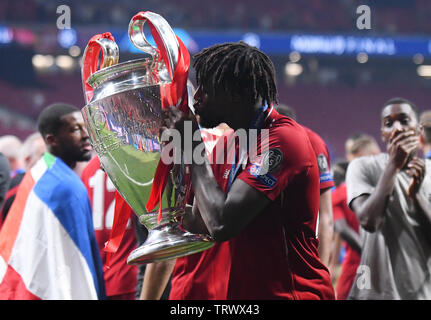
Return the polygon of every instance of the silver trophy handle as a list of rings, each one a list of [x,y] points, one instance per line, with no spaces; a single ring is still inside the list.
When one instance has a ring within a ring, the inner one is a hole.
[[[119,50],[118,46],[115,42],[105,38],[103,38],[97,41],[101,47],[103,55],[100,64],[100,69],[101,69],[112,66],[113,65],[118,64],[119,58]]]
[[[140,12],[131,19],[129,25],[129,38],[133,45],[140,50],[149,54],[152,55],[154,61],[158,61],[159,57],[159,50],[164,50],[168,59],[168,64],[167,69],[172,80],[178,62],[179,52],[179,45],[175,34],[166,20],[161,16],[152,12],[147,11],[145,12]],[[163,43],[163,48],[155,48],[148,42],[143,31],[143,28],[147,20],[155,29],[158,34],[153,34],[154,38],[159,37]]]
[[[92,90],[88,83],[89,77],[98,70],[118,64],[119,58],[119,49],[113,37],[109,32],[92,37],[90,40],[84,51],[81,73],[85,100],[86,104],[90,102],[92,95]],[[99,63],[99,57],[100,51],[102,51],[102,55]]]

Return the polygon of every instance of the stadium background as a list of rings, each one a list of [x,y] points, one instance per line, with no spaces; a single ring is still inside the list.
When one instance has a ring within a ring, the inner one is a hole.
[[[292,106],[296,111],[298,120],[321,135],[329,147],[332,161],[344,156],[344,142],[350,134],[360,131],[370,133],[380,142],[379,115],[384,102],[394,96],[406,97],[418,105],[420,111],[431,108],[431,0],[318,0],[298,1],[292,0],[240,1],[218,0],[146,0],[91,0],[58,1],[48,0],[0,0],[0,135],[13,134],[23,139],[35,129],[35,122],[41,109],[53,102],[64,101],[82,107],[84,102],[80,71],[80,60],[87,42],[94,34],[111,31],[120,47],[120,62],[143,57],[143,53],[134,50],[128,40],[127,29],[130,18],[139,11],[148,10],[161,14],[170,24],[192,54],[217,42],[244,40],[259,47],[271,57],[276,66],[280,102]],[[359,5],[368,5],[371,10],[371,29],[359,30],[356,24],[359,15],[356,11]],[[57,29],[57,8],[61,5],[68,5],[71,15],[71,29]]]

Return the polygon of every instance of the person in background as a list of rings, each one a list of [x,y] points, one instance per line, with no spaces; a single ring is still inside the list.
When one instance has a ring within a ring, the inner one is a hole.
[[[328,149],[322,138],[315,132],[303,125],[309,138],[317,158],[320,182],[320,199],[319,204],[318,227],[317,235],[319,240],[318,251],[319,249],[319,255],[323,263],[327,266],[329,266],[333,234],[333,217],[331,195],[331,189],[334,185],[334,183],[330,168],[330,161]],[[275,109],[281,114],[290,117],[296,121],[296,115],[294,110],[290,107],[280,103]]]
[[[6,135],[1,137],[0,138],[0,152],[8,159],[10,167],[10,171],[11,179],[13,179],[16,175],[25,173],[24,166],[24,162],[22,158],[21,152],[22,142],[19,138],[13,135]]]
[[[7,191],[9,187],[10,179],[10,169],[9,162],[5,156],[1,153],[0,154],[0,208],[1,208],[5,199],[5,196]],[[1,226],[1,216],[0,218],[0,228]]]
[[[93,223],[96,238],[102,259],[107,299],[112,300],[135,300],[135,294],[137,282],[137,266],[127,264],[128,255],[136,248],[136,241],[133,216],[130,217],[120,245],[117,251],[110,256],[108,261],[106,252],[104,251],[105,243],[109,240],[114,219],[115,197],[115,188],[105,171],[101,169],[100,161],[98,157],[94,156],[88,163],[82,172],[81,178],[88,192],[90,201],[92,208]]]
[[[24,141],[21,148],[21,156],[24,162],[24,168],[27,172],[43,155],[46,151],[46,146],[42,136],[39,132],[34,132],[27,137]]]
[[[138,273],[136,291],[136,300],[168,300],[171,290],[171,274],[175,265],[176,259],[172,259],[159,262],[138,265]],[[138,217],[134,214],[135,232],[138,246],[142,245],[148,237],[148,231],[144,225],[140,223]]]
[[[346,159],[349,163],[356,158],[369,155],[378,155],[381,151],[380,147],[375,138],[368,134],[360,132],[358,132],[349,136],[345,143],[345,149]]]
[[[419,143],[420,137],[418,109],[412,102],[402,98],[393,98],[385,103],[381,112],[381,136],[386,145],[386,152],[377,155],[361,157],[352,161],[347,169],[346,180],[349,206],[355,213],[364,232],[360,265],[348,297],[350,299],[427,299],[431,299],[431,206],[429,200],[431,196],[431,161],[418,158]]]
[[[347,203],[347,193],[345,181],[345,177],[348,165],[348,161],[338,162],[334,171],[334,180],[335,178],[335,171],[337,176],[336,187],[332,195],[332,199],[334,218],[334,239],[338,239],[338,235],[345,243],[345,254],[341,268],[341,273],[338,279],[336,287],[336,296],[338,300],[345,300],[347,297],[355,277],[357,268],[359,266],[362,247],[359,223],[354,212],[351,211]],[[365,134],[356,134],[349,137],[346,146],[350,147],[346,151],[346,155],[350,155],[348,159],[354,159],[363,156],[380,154],[380,149],[376,141],[372,136]],[[336,240],[334,240],[334,249],[332,261],[339,261],[340,250]]]
[[[55,103],[45,108],[41,113],[38,120],[38,128],[46,144],[47,151],[43,156],[25,175],[18,189],[16,197],[0,231],[0,264],[5,266],[0,278],[0,299],[16,300],[39,299],[54,300],[79,299],[84,300],[105,298],[102,263],[94,233],[89,199],[85,186],[73,170],[78,161],[89,161],[92,150],[81,112],[74,106],[63,103]]]
[[[22,159],[23,165],[23,170],[18,171],[12,178],[10,182],[9,188],[6,194],[4,203],[0,211],[0,226],[2,221],[4,221],[15,198],[18,187],[22,180],[25,174],[42,156],[46,152],[46,147],[43,138],[39,132],[35,132],[27,137],[22,144],[20,142],[18,145],[18,140],[12,138],[11,141],[15,141],[16,147],[20,146],[20,156],[16,156],[16,158]]]
[[[431,111],[424,111],[420,116],[421,134],[420,139],[420,143],[421,149],[425,158],[427,159],[431,159]]]

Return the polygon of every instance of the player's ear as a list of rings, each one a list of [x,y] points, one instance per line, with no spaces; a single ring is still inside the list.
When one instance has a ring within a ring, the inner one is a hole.
[[[55,146],[59,143],[57,143],[57,140],[54,134],[49,133],[49,134],[46,135],[44,139],[47,145],[51,146],[52,147],[57,147]]]

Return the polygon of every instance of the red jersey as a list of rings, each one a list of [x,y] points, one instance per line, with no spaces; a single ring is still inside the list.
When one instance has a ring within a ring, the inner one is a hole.
[[[324,190],[328,188],[332,188],[334,185],[333,177],[330,171],[330,161],[328,149],[325,143],[321,137],[316,133],[307,127],[303,126],[305,129],[317,158],[318,167],[319,169],[319,173],[320,189]]]
[[[181,288],[196,288],[194,299],[205,299],[210,295],[217,299],[334,299],[334,293],[328,271],[319,258],[317,248],[318,241],[315,236],[320,193],[317,160],[305,130],[292,119],[280,115],[271,107],[265,128],[269,129],[269,150],[267,154],[270,164],[268,173],[259,175],[260,163],[249,163],[238,177],[267,196],[273,202],[249,224],[238,236],[228,241],[221,243],[193,258],[189,256],[184,258],[189,264],[177,261],[171,288],[179,292],[177,272],[182,272],[181,276],[189,280],[181,283]],[[231,164],[213,166],[214,176],[226,192]],[[171,295],[171,299],[191,298],[185,295]],[[199,280],[199,285],[195,284],[195,279]],[[208,294],[209,291],[217,295]]]
[[[345,245],[346,253],[342,264],[340,277],[337,282],[336,292],[337,292],[337,300],[345,300],[348,295],[355,278],[357,269],[360,264],[361,256],[359,253],[346,243]],[[354,212],[349,207],[347,203],[347,191],[346,184],[344,183],[340,185],[333,191],[332,196],[334,222],[340,219],[345,219],[348,225],[359,234],[359,222]]]
[[[259,169],[260,163],[250,163],[237,177],[262,193],[272,201],[238,236],[230,240],[231,258],[231,266],[228,290],[228,299],[334,299],[334,294],[328,270],[320,260],[317,248],[316,229],[320,195],[318,166],[315,154],[305,129],[290,118],[281,115],[272,108],[263,128],[269,129],[269,172],[260,176]]]
[[[216,243],[216,244],[208,250],[188,256],[177,258],[175,266],[172,275],[171,283],[170,300],[221,300],[226,299],[230,264],[230,254],[228,242]],[[219,131],[215,129],[202,129],[202,138],[205,144],[207,151],[207,155],[213,158],[212,170],[217,181],[224,192],[227,192],[228,182],[224,173],[226,166],[222,165],[215,165],[216,153],[212,151],[217,143],[216,149],[223,148],[220,137],[229,135],[233,131],[229,130],[223,134]]]
[[[115,203],[114,201],[115,193],[115,188],[106,174],[100,167],[100,162],[98,156],[92,158],[82,172],[82,179],[88,191],[90,201],[92,206],[93,218],[93,222],[95,233],[103,263],[106,292],[107,297],[135,293],[136,289],[138,268],[134,265],[128,265],[126,261],[130,252],[136,248],[136,239],[132,221],[134,219],[129,219],[121,244],[117,252],[110,257],[110,267],[106,266],[106,252],[103,250],[106,243],[109,239],[113,223]]]

